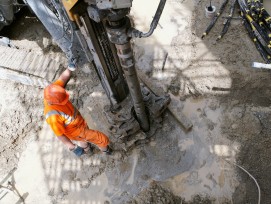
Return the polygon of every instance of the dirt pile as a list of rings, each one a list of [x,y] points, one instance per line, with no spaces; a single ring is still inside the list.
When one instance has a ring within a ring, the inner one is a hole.
[[[131,204],[135,204],[144,203],[149,204],[154,203],[161,204],[166,203],[171,204],[178,203],[182,203],[183,201],[182,199],[174,195],[170,191],[165,189],[154,182],[153,181],[150,185],[150,187],[141,192],[133,201],[130,201],[127,203]]]
[[[195,195],[192,199],[191,201],[187,202],[182,198],[173,194],[170,190],[164,188],[160,185],[157,182],[153,181],[148,188],[143,190],[140,194],[136,196],[136,198],[132,200],[127,202],[129,204],[139,204],[143,203],[150,204],[154,203],[159,204],[210,204],[215,202],[215,199],[211,199],[210,197],[201,195]],[[223,204],[229,204],[232,202],[225,200],[224,199]]]
[[[15,167],[20,157],[21,152],[26,148],[27,143],[31,140],[38,138],[38,133],[42,126],[43,121],[41,108],[42,100],[41,90],[38,88],[25,86],[23,85],[8,81],[0,81],[0,85],[2,90],[0,93],[0,118],[1,122],[0,125],[0,147],[1,151],[0,156],[1,167],[1,172],[6,173]]]

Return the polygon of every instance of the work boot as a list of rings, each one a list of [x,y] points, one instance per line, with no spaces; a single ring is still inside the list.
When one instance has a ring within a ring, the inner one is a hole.
[[[112,155],[113,151],[111,147],[107,146],[107,149],[104,151],[102,152],[106,155]]]
[[[84,149],[84,154],[90,156],[92,156],[94,153],[94,148],[91,144],[87,144],[89,145],[85,148]]]

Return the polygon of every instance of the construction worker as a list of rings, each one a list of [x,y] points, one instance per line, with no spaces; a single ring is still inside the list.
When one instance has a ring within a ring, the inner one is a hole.
[[[112,153],[112,149],[108,146],[109,140],[107,136],[101,132],[95,130],[89,129],[86,122],[83,118],[79,112],[72,104],[69,100],[69,94],[64,88],[69,80],[71,76],[72,71],[75,69],[75,65],[71,63],[68,67],[60,76],[55,82],[47,86],[44,90],[44,112],[46,120],[57,137],[64,145],[77,156],[80,156],[86,153],[92,153],[92,148],[89,143],[95,144],[100,150],[106,154],[110,155]],[[78,141],[78,145],[75,144],[71,141]]]

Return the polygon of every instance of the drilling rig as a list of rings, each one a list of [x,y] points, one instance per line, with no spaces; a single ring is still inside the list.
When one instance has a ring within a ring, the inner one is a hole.
[[[111,104],[103,108],[110,125],[109,130],[114,137],[113,141],[117,141],[124,144],[124,148],[139,141],[144,141],[150,136],[155,123],[161,123],[161,115],[167,107],[170,102],[170,97],[167,95],[159,96],[155,94],[145,85],[140,82],[137,73],[131,41],[132,38],[145,38],[151,36],[155,29],[165,6],[166,0],[160,0],[159,4],[150,26],[149,31],[145,32],[140,31],[133,27],[129,15],[132,5],[132,0],[25,0],[22,2],[11,0],[3,0],[0,4],[0,28],[12,22],[14,13],[18,11],[24,5],[28,6],[40,20],[49,32],[54,40],[66,55],[68,59],[78,62],[78,64],[91,63],[94,67],[98,75],[103,88]],[[135,136],[139,131],[145,134],[140,134],[139,139]]]

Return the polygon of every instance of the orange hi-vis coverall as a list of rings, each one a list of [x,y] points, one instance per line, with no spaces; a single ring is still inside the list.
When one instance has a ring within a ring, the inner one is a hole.
[[[78,110],[74,107],[69,100],[65,105],[60,105],[50,104],[44,99],[44,114],[47,122],[51,127],[56,136],[60,136],[64,135],[71,140],[89,142],[94,144],[101,148],[105,147],[109,144],[109,140],[107,136],[101,132],[94,130],[89,129],[85,121]],[[64,88],[64,81],[58,80],[52,84],[58,85]]]

